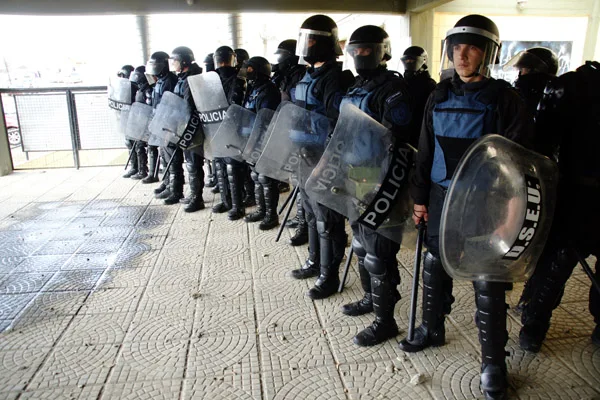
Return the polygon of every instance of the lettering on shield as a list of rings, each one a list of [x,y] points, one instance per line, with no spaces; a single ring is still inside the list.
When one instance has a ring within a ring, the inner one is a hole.
[[[194,143],[194,139],[198,136],[199,133],[202,134],[202,130],[200,128],[200,115],[198,111],[193,111],[185,129],[182,135],[177,144],[178,146],[184,150],[190,147],[191,144],[199,145],[203,143]]]
[[[130,104],[122,102],[117,101],[112,99],[108,99],[108,106],[112,109],[119,111],[126,111],[130,110],[131,106]]]
[[[389,169],[376,195],[363,214],[358,218],[358,222],[374,230],[380,227],[385,221],[392,210],[401,192],[401,188],[408,183],[409,172],[412,161],[413,151],[407,146],[401,143],[394,152]]]
[[[227,108],[217,109],[219,110],[204,111],[199,113],[202,124],[212,124],[221,123],[225,117]]]
[[[525,217],[517,238],[510,250],[504,255],[503,259],[517,260],[524,252],[531,242],[535,235],[538,228],[540,216],[542,212],[542,199],[541,186],[539,181],[536,177],[525,175],[527,188],[527,205]]]

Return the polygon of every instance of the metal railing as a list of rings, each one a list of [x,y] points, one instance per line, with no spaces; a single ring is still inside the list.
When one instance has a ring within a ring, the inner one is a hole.
[[[0,101],[11,97],[14,102],[14,109],[20,133],[20,146],[22,151],[27,154],[31,152],[47,152],[71,150],[73,154],[73,165],[79,169],[81,165],[79,151],[84,150],[101,150],[125,148],[124,139],[111,119],[110,109],[107,104],[107,86],[93,86],[91,87],[70,87],[15,89],[0,88]],[[5,113],[9,112],[13,107],[4,105]]]

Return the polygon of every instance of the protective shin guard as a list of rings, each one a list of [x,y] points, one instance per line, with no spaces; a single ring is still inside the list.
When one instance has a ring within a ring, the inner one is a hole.
[[[289,240],[289,244],[293,246],[299,246],[307,243],[309,239],[309,230],[303,205],[302,196],[299,194],[297,197],[297,210],[296,217],[298,222],[295,233]]]
[[[227,164],[227,172],[231,193],[231,202],[232,206],[230,211],[228,213],[228,220],[237,220],[244,217],[245,209],[243,202],[242,193],[244,177],[243,176],[243,169],[240,165]]]
[[[203,182],[203,179],[199,177],[199,173],[188,171],[189,182],[190,190],[189,202],[184,208],[184,212],[194,212],[205,208],[204,200],[203,202],[201,183]]]
[[[373,303],[371,293],[371,276],[364,266],[366,252],[359,240],[355,237],[352,242],[352,246],[354,253],[357,257],[358,261],[358,267],[361,286],[364,292],[364,296],[358,301],[343,305],[341,309],[342,313],[349,316],[358,316],[366,314],[373,311]]]
[[[154,174],[158,160],[158,149],[154,146],[148,146],[148,175],[146,178],[142,179],[142,183],[145,184],[153,183],[158,181],[158,178],[155,177]]]
[[[327,234],[323,234],[323,229],[318,229],[319,233],[320,257],[320,274],[316,282],[314,287],[309,290],[307,296],[314,300],[327,298],[336,293],[339,286],[339,263],[335,258],[335,243]],[[319,220],[318,224],[323,224]]]
[[[252,170],[251,174],[254,184],[254,188],[255,202],[258,208],[252,213],[247,215],[244,219],[247,222],[255,222],[262,221],[265,215],[265,197],[262,185],[259,180],[259,174]]]
[[[320,250],[319,235],[316,227],[308,228],[308,239],[309,243],[308,250],[309,256],[300,269],[293,270],[291,273],[295,279],[305,279],[318,276],[320,272]]]
[[[221,199],[221,202],[212,207],[212,213],[222,213],[226,212],[231,209],[231,198],[229,190],[229,185],[226,168],[226,164],[220,160],[216,161],[217,174],[218,186]]]
[[[262,186],[264,189],[265,215],[263,221],[259,225],[259,230],[269,230],[279,225],[279,221],[277,213],[277,207],[279,199],[279,190],[277,186],[277,181],[262,175],[258,177],[262,182]]]
[[[445,328],[444,324],[445,316],[450,311],[450,307],[453,301],[452,294],[452,282],[443,268],[440,259],[436,257],[431,253],[427,251],[423,265],[423,291],[422,300],[423,308],[421,325],[415,329],[413,341],[409,341],[405,337],[399,344],[399,348],[406,352],[417,352],[431,346],[435,347],[442,346],[445,342]]]

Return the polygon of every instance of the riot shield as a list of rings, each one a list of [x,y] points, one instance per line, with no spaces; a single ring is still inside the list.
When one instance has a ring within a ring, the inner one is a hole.
[[[228,109],[225,117],[218,130],[208,145],[212,150],[213,157],[229,157],[239,161],[243,161],[242,155],[253,128],[256,117],[255,113],[236,104],[232,104]]]
[[[147,142],[150,135],[150,132],[147,127],[152,119],[153,108],[146,104],[138,102],[133,103],[129,112],[129,116],[127,120],[126,135],[127,138],[133,140],[139,140]]]
[[[149,125],[149,131],[154,135],[161,138],[164,147],[169,143],[177,143],[185,130],[190,118],[190,113],[186,101],[178,96],[171,92],[165,92],[163,95],[159,104],[155,110],[154,116]]]
[[[272,130],[269,130],[270,125],[272,120],[275,118],[276,112],[272,110],[264,108],[257,113],[254,125],[246,146],[242,155],[243,159],[250,165],[255,165],[258,160],[269,137]]]
[[[415,150],[404,143],[393,143],[391,131],[351,104],[347,103],[342,106],[339,118],[332,136],[323,155],[306,183],[305,188],[311,199],[345,216],[352,222],[358,222],[392,240],[401,242],[405,224],[412,216],[412,205],[408,191],[409,174]]]
[[[553,161],[498,135],[486,135],[471,146],[463,156],[456,170],[445,199],[440,224],[440,249],[443,266],[454,279],[508,282],[524,281],[531,275],[547,239],[553,216],[558,175],[557,165]]]
[[[227,98],[224,92],[222,84],[219,75],[215,72],[209,72],[204,74],[194,75],[187,78],[188,82],[200,119],[204,136],[204,158],[213,159],[210,143],[218,130],[220,125],[224,118],[229,105]]]
[[[297,106],[292,103],[281,104],[272,132],[256,165],[256,171],[276,180],[286,181],[298,177],[302,186],[304,182],[302,178],[307,179],[323,152],[325,142],[332,126],[331,120],[322,115]]]
[[[125,137],[126,133],[125,131],[127,119],[127,115],[130,109],[132,101],[131,94],[131,83],[128,79],[116,77],[111,77],[109,81],[108,89],[108,105],[110,109],[110,115],[111,127]]]

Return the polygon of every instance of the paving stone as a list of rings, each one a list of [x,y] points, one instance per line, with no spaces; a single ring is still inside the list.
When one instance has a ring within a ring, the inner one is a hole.
[[[86,242],[77,250],[77,254],[96,253],[116,253],[123,244],[124,246],[124,241],[121,237],[116,239],[102,240],[89,240]]]
[[[109,288],[130,288],[145,287],[147,284],[153,271],[153,268],[111,268],[105,271],[98,283],[98,287],[106,289]]]
[[[102,399],[142,400],[148,399],[157,400],[179,400],[179,396],[181,391],[182,380],[160,380],[154,381],[118,383],[110,384],[105,385],[102,395]]]
[[[75,291],[71,292],[56,292],[38,293],[33,300],[24,311],[23,318],[46,318],[54,316],[62,316],[75,315],[79,311],[90,292],[86,291]]]
[[[53,316],[55,317],[37,318],[22,318],[18,320],[8,329],[0,333],[0,352],[8,350],[46,348],[52,347],[57,339],[58,339],[72,319],[72,316]]]
[[[102,389],[102,385],[86,385],[82,387],[78,386],[71,386],[30,391],[29,389],[21,394],[20,399],[35,400],[33,399],[48,400],[62,399],[77,400],[96,400],[98,397]]]
[[[32,254],[34,255],[58,255],[73,254],[84,242],[84,240],[76,240],[68,241],[61,240],[57,241],[50,241],[46,244],[41,247]]]
[[[47,272],[33,273],[14,273],[7,276],[0,283],[0,294],[12,294],[35,293],[41,290],[41,289],[56,273],[52,271]]]
[[[55,273],[51,280],[44,286],[43,290],[47,292],[54,291],[81,291],[85,290],[88,291],[93,289],[104,270],[89,270],[61,271]]]
[[[202,399],[223,400],[235,399],[244,400],[256,400],[261,399],[260,378],[258,374],[247,373],[243,374],[228,374],[223,376],[215,377],[208,379],[185,379],[182,396],[182,400],[198,400]]]
[[[13,272],[17,273],[33,272],[56,271],[60,270],[61,268],[72,255],[66,254],[64,255],[31,256],[23,259],[13,271]]]
[[[66,262],[62,265],[61,270],[71,270],[106,269],[114,264],[115,254],[113,253],[98,252],[100,253],[78,254],[80,253],[74,255]]]
[[[334,365],[329,367],[315,368],[296,370],[290,370],[270,371],[263,374],[263,379],[265,390],[265,399],[280,399],[284,400],[293,399],[321,400],[330,399],[347,399],[346,394],[339,374]]]
[[[113,344],[121,344],[129,327],[134,315],[133,313],[112,313],[110,314],[86,315],[79,315],[74,317],[71,323],[58,342],[56,346],[65,346],[84,347],[96,345]]]
[[[55,347],[42,367],[37,373],[27,388],[34,390],[55,388],[62,386],[75,386],[100,385],[104,383],[113,364],[114,364],[120,345],[116,344],[107,344],[103,345],[71,346],[59,346]]]
[[[543,354],[549,353],[553,356],[559,359],[579,376],[596,389],[600,389],[600,347],[594,345],[588,337],[581,337],[583,338],[568,339],[546,342],[542,349]]]
[[[43,361],[46,356],[46,354],[50,352],[50,348],[36,348],[33,349],[3,350],[0,354],[0,386],[3,391],[14,391],[23,390],[29,381]]]
[[[92,314],[115,313],[123,313],[135,311],[144,292],[144,288],[118,288],[110,289],[100,288],[90,294],[80,310],[79,314]]]
[[[14,294],[0,295],[0,319],[13,319],[21,312],[22,312],[29,303],[36,295],[33,293],[27,293],[23,294]]]
[[[248,252],[233,256],[224,255],[220,257],[216,257],[209,252],[208,251],[203,261],[202,280],[220,280],[225,281],[248,280],[252,280],[252,265],[249,252]]]

